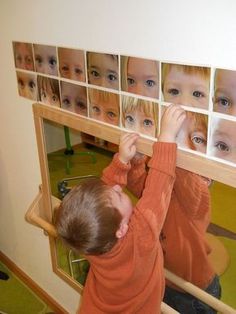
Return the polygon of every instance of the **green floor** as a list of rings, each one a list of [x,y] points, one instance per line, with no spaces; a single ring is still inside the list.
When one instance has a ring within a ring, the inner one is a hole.
[[[8,274],[10,279],[6,280],[0,280],[0,313],[15,314],[41,314],[52,313],[49,307],[42,301],[21,281],[4,265],[0,262],[0,270]]]
[[[88,151],[88,148],[80,144],[75,150],[75,155],[65,157],[62,152],[50,154],[49,161],[52,191],[53,195],[59,197],[57,183],[66,178],[70,178],[76,176],[80,176],[89,174],[100,175],[103,169],[110,161],[113,154],[98,148],[89,148],[96,153],[95,154],[97,161],[95,164],[89,155],[80,154],[79,151]],[[225,185],[215,182],[210,189],[212,197],[212,222],[230,230],[236,232],[236,217],[235,213],[236,195],[236,190]],[[218,237],[224,244],[230,255],[231,262],[227,270],[221,277],[222,291],[223,289],[222,297],[222,301],[236,309],[236,241],[222,237]],[[61,263],[68,273],[69,271],[69,267],[65,265],[66,259],[62,257]],[[76,180],[74,181],[68,182],[68,185],[72,185],[76,184]]]

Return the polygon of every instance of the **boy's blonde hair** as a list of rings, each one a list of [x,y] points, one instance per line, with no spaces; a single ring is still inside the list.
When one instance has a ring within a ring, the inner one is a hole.
[[[59,100],[60,98],[59,84],[58,80],[43,76],[38,75],[38,85],[39,99],[41,102],[41,91],[43,90],[47,92],[48,93],[52,93],[57,95]]]
[[[178,64],[163,63],[162,66],[162,75],[161,73],[162,79],[161,77],[162,83],[162,89],[163,91],[163,86],[165,82],[166,77],[172,68],[174,67],[179,71],[181,71],[186,74],[191,75],[195,75],[197,74],[201,76],[210,83],[210,68],[201,66],[193,66]]]

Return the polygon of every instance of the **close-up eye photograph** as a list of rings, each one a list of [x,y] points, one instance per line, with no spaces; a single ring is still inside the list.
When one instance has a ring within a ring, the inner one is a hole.
[[[17,1],[0,1],[1,92],[0,97],[1,134],[0,167],[0,314],[236,314],[236,54],[236,0],[230,0],[189,0],[173,1],[169,0],[125,1],[65,0]]]
[[[52,46],[45,45],[39,44],[35,44],[33,45],[34,49],[34,53],[35,71],[41,73],[56,76],[58,75],[58,67],[57,54],[56,47]]]

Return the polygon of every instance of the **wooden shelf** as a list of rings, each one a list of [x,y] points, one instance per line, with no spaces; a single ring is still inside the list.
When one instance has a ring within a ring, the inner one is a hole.
[[[115,144],[104,140],[94,136],[81,132],[81,136],[82,142],[98,147],[112,152],[117,152],[118,150],[118,145]]]

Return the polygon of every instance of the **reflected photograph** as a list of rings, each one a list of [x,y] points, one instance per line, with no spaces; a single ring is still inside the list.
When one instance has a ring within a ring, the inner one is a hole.
[[[78,114],[80,115],[87,116],[87,94],[86,87],[78,85],[63,81],[61,81],[61,108]]]
[[[85,82],[86,78],[85,71],[85,64],[84,51],[82,50],[58,47],[59,70],[59,72],[61,77],[69,79],[78,81]]]
[[[117,90],[119,89],[119,66],[118,59],[119,61],[118,55],[92,52],[87,52],[87,63],[88,83],[90,84],[100,86]]]
[[[90,88],[88,92],[89,96],[89,117],[106,123],[118,126],[120,125],[120,114],[119,95],[117,94]]]
[[[36,101],[37,99],[37,81],[36,74],[32,73],[28,73],[19,71],[16,71],[17,81],[18,91],[19,95],[25,98]]]
[[[210,68],[206,67],[184,65],[178,64],[162,63],[162,71],[161,75],[162,79],[162,97],[164,101],[176,104],[204,109],[208,109],[209,107],[210,76]]]
[[[211,122],[210,141],[209,153],[211,157],[212,156],[232,162],[236,164],[236,121],[232,121],[224,119],[222,119],[218,117],[213,117]]]
[[[127,129],[139,133],[149,136],[153,137],[157,137],[158,121],[158,104],[153,102],[141,99],[128,96],[122,96],[122,126]]]
[[[124,91],[135,94],[149,97],[157,99],[159,98],[159,62],[155,60],[151,60],[147,59],[128,56],[121,56],[121,83],[122,91]]]
[[[216,69],[215,71],[214,82],[214,91],[213,102],[214,110],[215,112],[219,112],[225,114],[236,116],[236,71],[220,69]]]

